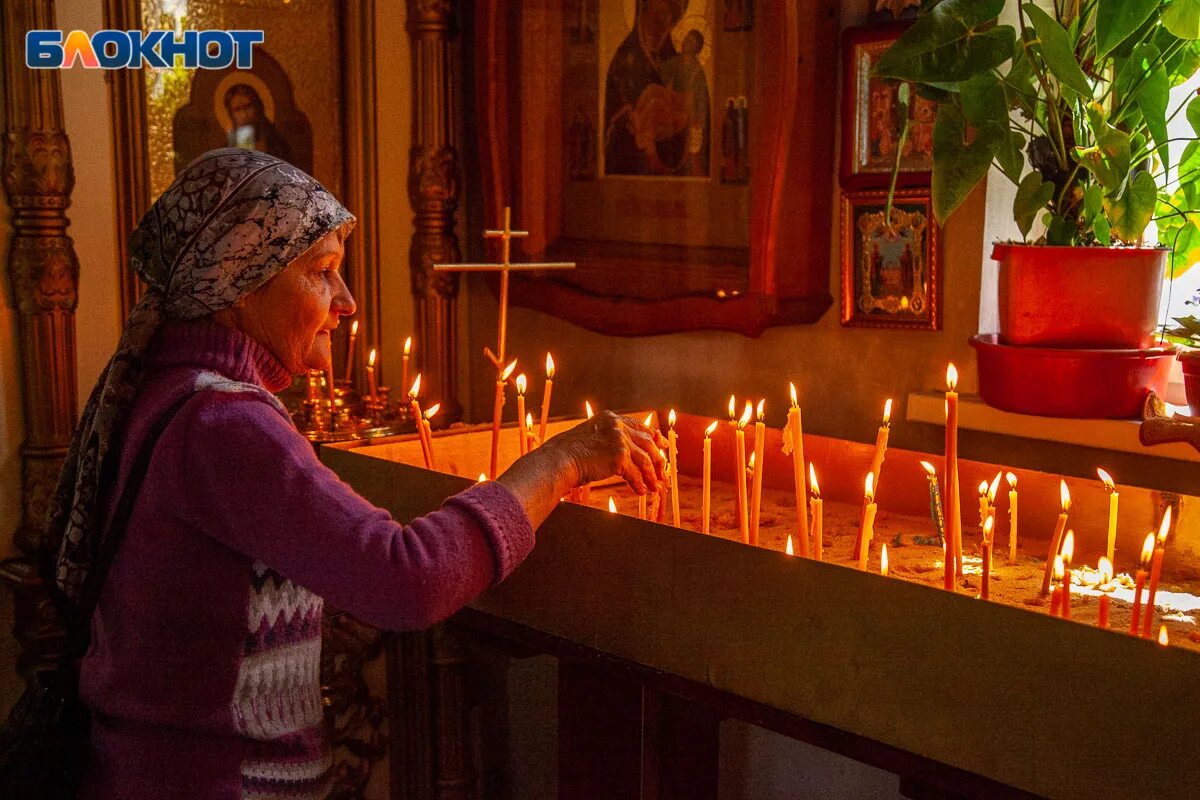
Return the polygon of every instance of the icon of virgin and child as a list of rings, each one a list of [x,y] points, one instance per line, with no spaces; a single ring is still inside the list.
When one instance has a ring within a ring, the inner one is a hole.
[[[608,66],[605,89],[604,172],[609,175],[708,177],[710,166],[710,104],[708,81],[701,59],[706,43],[703,31],[694,27],[685,31],[677,49],[672,33],[684,17],[690,0],[636,0],[636,13],[632,29],[617,48]]]

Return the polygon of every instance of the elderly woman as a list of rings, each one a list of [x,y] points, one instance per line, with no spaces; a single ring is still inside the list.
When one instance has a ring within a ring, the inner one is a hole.
[[[85,637],[79,694],[91,712],[90,751],[81,797],[147,799],[319,798],[329,785],[330,756],[322,735],[318,672],[323,599],[385,630],[417,629],[437,623],[510,573],[534,547],[534,532],[563,494],[580,483],[619,474],[639,493],[656,489],[663,473],[659,435],[609,412],[547,441],[500,476],[449,498],[441,509],[403,526],[359,496],[321,464],[274,395],[295,376],[330,364],[331,331],[356,308],[338,269],[354,218],[316,180],[277,158],[252,151],[226,149],[209,152],[188,166],[148,212],[131,239],[132,266],[150,288],[128,320],[120,345],[91,395],[60,481],[47,541],[58,599]]]

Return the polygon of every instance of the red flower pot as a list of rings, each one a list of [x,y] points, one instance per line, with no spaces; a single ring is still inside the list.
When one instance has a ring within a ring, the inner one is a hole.
[[[1010,345],[1075,348],[1143,349],[1152,346],[1168,251],[1163,248],[1042,246],[994,244],[992,258],[1000,262],[998,294],[1001,342]]]
[[[1200,416],[1200,350],[1184,351],[1180,356],[1184,379],[1185,393],[1191,416]]]

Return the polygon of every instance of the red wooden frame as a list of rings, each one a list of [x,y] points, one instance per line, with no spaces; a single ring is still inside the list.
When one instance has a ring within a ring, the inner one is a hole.
[[[510,298],[514,304],[535,308],[596,331],[622,335],[646,335],[697,329],[722,329],[757,337],[769,326],[814,322],[831,306],[829,258],[833,219],[834,168],[837,55],[830,43],[837,40],[840,10],[836,0],[779,0],[756,7],[755,32],[754,96],[760,99],[751,121],[751,188],[749,274],[744,290],[728,290],[739,250],[672,247],[615,247],[598,242],[560,239],[561,209],[545,195],[562,187],[562,166],[556,159],[536,158],[538,143],[561,130],[561,108],[552,98],[561,76],[561,0],[489,0],[475,5],[476,125],[480,156],[485,224],[496,227],[506,205],[513,206],[518,224],[532,233],[522,244],[525,257],[571,258],[580,264],[571,284],[551,276],[513,276]],[[692,283],[687,293],[655,297],[630,291],[631,278],[658,269],[687,270]],[[538,44],[538,68],[518,81],[521,39]]]
[[[857,91],[855,53],[861,46],[883,41],[895,41],[912,23],[911,19],[884,25],[845,29],[842,36],[842,88],[841,121],[842,139],[839,174],[839,182],[844,189],[855,190],[887,187],[890,182],[890,172],[855,172],[853,163],[858,128],[857,117],[864,104]],[[897,174],[897,187],[929,187],[931,183],[931,171],[902,171]]]

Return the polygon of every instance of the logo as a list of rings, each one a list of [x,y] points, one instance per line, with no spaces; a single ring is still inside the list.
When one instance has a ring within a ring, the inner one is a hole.
[[[65,34],[59,30],[31,30],[26,33],[25,66],[34,69],[52,69],[71,68],[77,65],[87,69],[130,69],[143,67],[171,68],[181,59],[183,67],[191,69],[221,69],[235,65],[240,69],[252,68],[253,45],[264,42],[263,30],[189,30],[177,34],[172,31],[126,31],[105,29],[90,35],[78,29]]]

